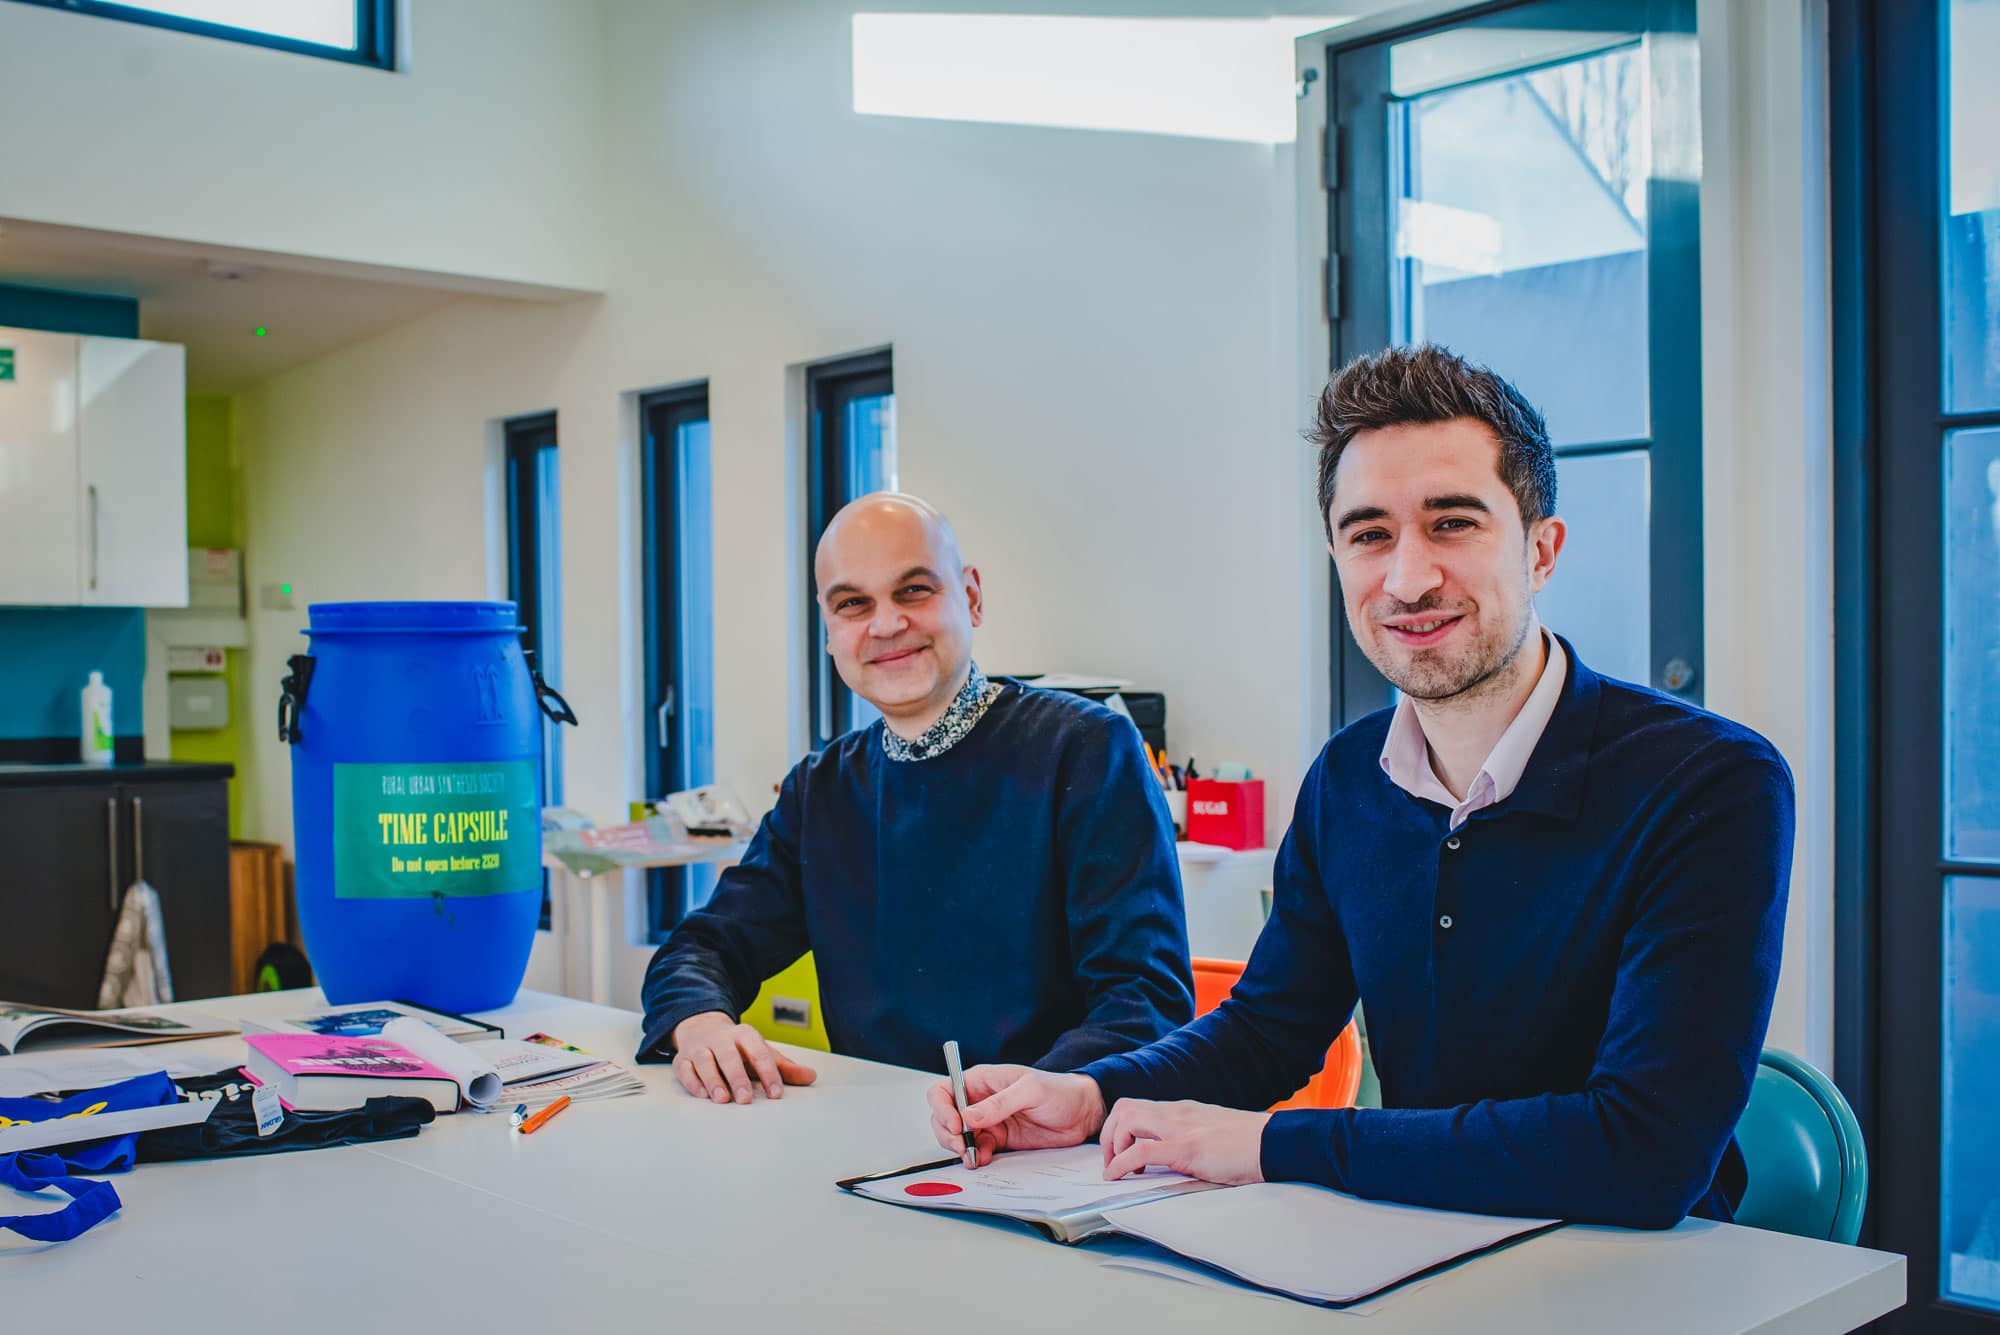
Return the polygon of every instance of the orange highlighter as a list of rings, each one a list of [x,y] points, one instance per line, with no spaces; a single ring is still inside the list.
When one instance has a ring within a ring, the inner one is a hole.
[[[570,1097],[566,1095],[560,1097],[546,1107],[524,1120],[518,1128],[521,1134],[532,1134],[571,1103]]]

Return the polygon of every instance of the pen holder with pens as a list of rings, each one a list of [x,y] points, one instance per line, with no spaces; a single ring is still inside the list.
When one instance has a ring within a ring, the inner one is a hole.
[[[1188,792],[1183,789],[1165,789],[1163,793],[1176,837],[1185,837],[1187,829],[1188,803]]]
[[[1238,850],[1257,849],[1265,847],[1263,780],[1226,781],[1197,779],[1189,783],[1185,792],[1167,796],[1184,798],[1186,803],[1186,837],[1192,842],[1216,845]]]

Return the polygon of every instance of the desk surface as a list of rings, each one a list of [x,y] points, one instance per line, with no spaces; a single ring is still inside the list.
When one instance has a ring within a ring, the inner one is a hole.
[[[1260,1332],[1321,1331],[1338,1322],[1365,1321],[1369,1335],[1452,1329],[1819,1332],[1847,1331],[1904,1302],[1903,1257],[1697,1220],[1660,1234],[1571,1226],[1474,1261],[1384,1299],[1367,1317],[1104,1266],[1101,1251],[1059,1246],[1018,1225],[883,1207],[836,1190],[834,1179],[931,1158],[920,1072],[807,1052],[821,1079],[776,1101],[720,1107],[685,1096],[664,1067],[642,1067],[646,1096],[575,1105],[531,1138],[512,1133],[504,1116],[444,1116],[412,1140],[248,1159],[143,1166],[115,1179],[125,1210],[76,1242],[47,1246],[0,1241],[0,1290],[9,1329],[41,1332],[184,1327],[221,1313],[260,1314],[285,1332],[351,1332],[387,1319],[400,1329],[538,1331],[643,1321],[681,1329],[1008,1332],[1026,1329],[1228,1330],[1253,1321]],[[636,1014],[524,991],[513,1007],[489,1014],[514,1038],[542,1029],[623,1062],[638,1040]],[[245,1019],[299,1014],[316,992],[198,1002],[188,1009]],[[241,1054],[240,1039],[206,1040],[221,1066]]]

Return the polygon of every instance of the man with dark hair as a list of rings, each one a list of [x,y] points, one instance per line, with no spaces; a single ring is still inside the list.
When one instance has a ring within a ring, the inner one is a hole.
[[[1669,696],[1593,674],[1566,641],[1541,629],[1532,599],[1556,569],[1566,530],[1556,513],[1554,458],[1541,417],[1505,380],[1434,346],[1357,358],[1332,379],[1318,403],[1319,500],[1352,634],[1402,699],[1334,735],[1307,774],[1274,871],[1274,909],[1230,1000],[1154,1044],[1058,1075],[990,1065],[967,1073],[979,1154],[1101,1139],[1109,1178],[1159,1165],[1215,1181],[1307,1180],[1364,1196],[1450,1209],[1662,1228],[1690,1214],[1729,1220],[1746,1180],[1733,1132],[1747,1102],[1776,985],[1793,834],[1792,780],[1778,752],[1758,734]],[[1261,1112],[1305,1083],[1358,1001],[1365,1003],[1383,1108]],[[956,1145],[961,1125],[947,1090],[932,1088],[928,1099],[940,1143]]]

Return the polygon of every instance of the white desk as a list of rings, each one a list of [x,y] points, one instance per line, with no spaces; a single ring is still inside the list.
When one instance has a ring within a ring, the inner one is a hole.
[[[1903,1257],[1694,1220],[1663,1234],[1569,1227],[1469,1263],[1395,1295],[1366,1317],[1104,1267],[1091,1248],[1064,1248],[1014,1225],[890,1208],[837,1191],[834,1179],[933,1157],[921,1093],[928,1075],[808,1052],[821,1080],[774,1103],[719,1107],[684,1095],[664,1067],[643,1067],[647,1096],[572,1107],[531,1138],[512,1134],[504,1117],[448,1115],[410,1140],[242,1160],[143,1166],[115,1179],[126,1209],[77,1241],[49,1246],[0,1242],[0,1327],[38,1335],[146,1328],[179,1331],[256,1316],[286,1335],[379,1328],[512,1332],[593,1329],[972,1333],[1083,1329],[1314,1332],[1356,1321],[1371,1335],[1440,1331],[1837,1332],[1862,1324],[1904,1302]],[[512,1008],[491,1014],[513,1037],[543,1029],[623,1060],[639,1033],[636,1014],[525,992]],[[209,1014],[295,1015],[318,995],[292,993],[196,1003]],[[240,1039],[208,1040],[221,1066],[241,1053]]]

